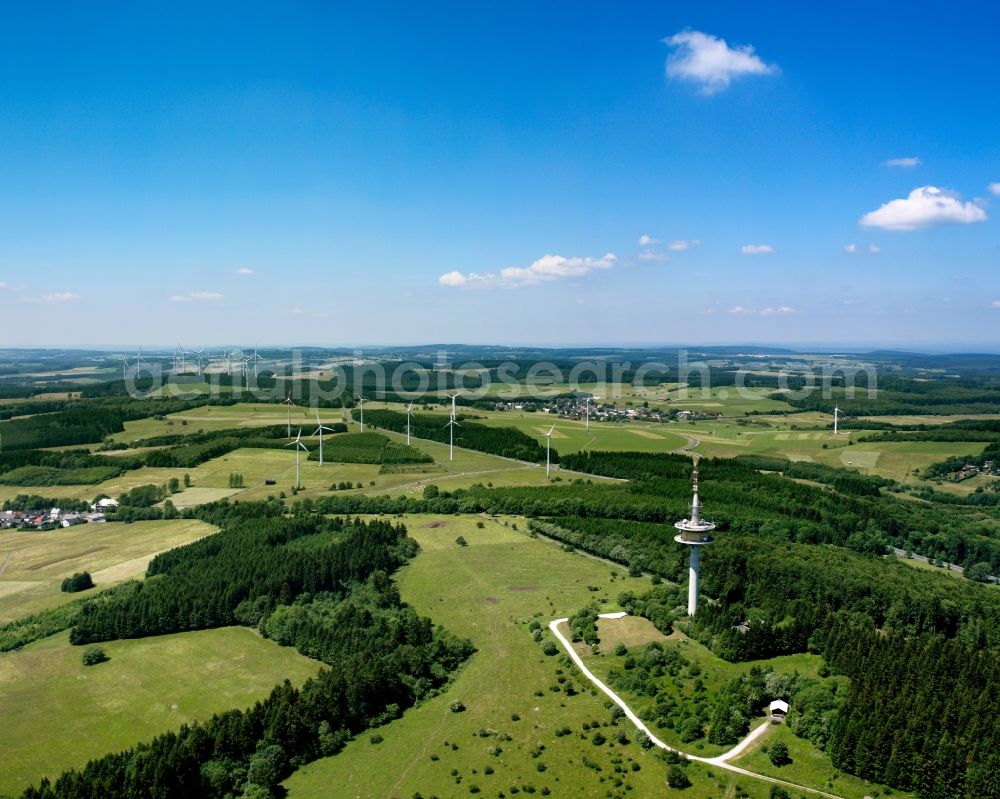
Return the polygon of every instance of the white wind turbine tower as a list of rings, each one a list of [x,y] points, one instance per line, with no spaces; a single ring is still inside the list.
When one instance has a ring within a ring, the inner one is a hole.
[[[357,397],[359,405],[360,411],[360,432],[364,432],[364,411],[363,411],[365,399],[359,394]]]
[[[332,428],[323,425],[320,419],[319,409],[317,407],[316,414],[317,427],[313,434],[313,437],[319,436],[319,465],[322,466],[324,462],[323,449],[323,431],[335,432]]]
[[[138,378],[141,369],[141,365],[144,361],[148,363],[148,361],[143,358],[141,350],[141,343],[138,347],[134,365],[135,365],[136,369],[136,377]]]
[[[593,396],[588,396],[586,399],[585,411],[586,415],[586,425],[585,429],[589,432],[589,414],[590,404],[592,400],[600,399],[601,398],[595,395]]]
[[[307,448],[301,441],[301,427],[296,438],[296,439],[283,446],[294,446],[296,455],[296,488],[301,489],[300,468],[300,452],[304,451],[308,452]]]
[[[257,363],[264,360],[258,353],[256,344],[250,357],[250,359],[253,364],[253,371],[255,379],[257,378],[258,374],[258,370]]]
[[[290,394],[290,391],[286,394],[286,399],[283,404],[287,405],[287,437],[292,437],[290,436],[291,408],[293,404]]]
[[[554,430],[554,424],[545,435],[546,441],[546,478],[548,479],[550,475],[550,459],[551,441]]]
[[[454,461],[454,427],[461,425],[457,422],[456,415],[456,401],[459,395],[458,393],[454,395],[445,395],[451,397],[452,403],[449,422],[445,425],[450,429],[449,454],[450,461]]]
[[[840,411],[839,412],[839,407],[835,406],[834,413],[834,435],[839,435],[838,427]]]
[[[123,366],[123,381],[127,379],[127,373],[129,364],[128,362],[128,358],[127,354],[123,356],[122,355],[121,359]]]
[[[413,403],[411,402],[407,407],[406,411],[407,423],[407,440],[406,442],[409,447],[410,443],[411,425],[412,409]]]
[[[205,351],[206,347],[202,346],[201,348],[193,353],[196,357],[196,365],[197,373],[200,377],[204,370],[203,362],[204,360],[203,355]]]
[[[187,354],[182,345],[178,343],[174,356],[174,369],[175,373],[182,373],[185,371],[186,367],[185,355]]]

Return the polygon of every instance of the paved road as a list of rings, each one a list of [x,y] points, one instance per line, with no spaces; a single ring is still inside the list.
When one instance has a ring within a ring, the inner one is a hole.
[[[561,644],[575,664],[593,685],[607,696],[624,711],[625,715],[635,726],[646,734],[654,745],[665,750],[675,752],[689,760],[703,763],[760,780],[832,799],[843,799],[843,797],[806,786],[763,775],[733,765],[727,761],[737,757],[768,731],[771,722],[766,721],[750,732],[748,736],[733,748],[713,758],[706,758],[690,754],[668,745],[659,739],[629,707],[624,700],[590,671],[572,645],[570,641],[559,629],[559,625],[568,622],[568,618],[561,618],[549,622],[549,629]],[[620,618],[625,614],[601,614],[601,618]]]

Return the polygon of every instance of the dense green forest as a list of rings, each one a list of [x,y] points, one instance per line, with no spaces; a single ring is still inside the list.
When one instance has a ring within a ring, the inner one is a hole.
[[[933,380],[892,377],[883,372],[878,375],[877,390],[869,397],[866,375],[859,374],[853,390],[835,386],[829,391],[807,391],[801,398],[781,391],[771,396],[800,410],[830,413],[835,403],[848,416],[933,414],[938,415],[967,414],[1000,414],[1000,382],[995,377],[991,380],[941,378]]]
[[[0,484],[34,487],[56,485],[95,484],[118,476],[130,469],[137,469],[143,465],[143,459],[138,456],[128,456],[114,457],[92,454],[87,450],[70,450],[59,452],[37,449],[26,449],[0,453]]]
[[[132,584],[131,591],[84,614],[71,633],[72,643],[89,643],[116,638],[130,638],[235,624],[250,619],[255,624],[260,616],[304,593],[334,592],[377,571],[391,572],[414,552],[403,528],[377,522],[368,524],[313,516],[284,517],[282,504],[273,502],[199,507],[198,517],[224,527],[222,531],[203,540],[157,555],[148,566],[148,581]]]
[[[503,427],[491,427],[471,421],[460,415],[454,434],[454,445],[505,457],[534,462],[545,462],[545,448],[535,439],[515,428]],[[411,417],[411,434],[416,437],[448,444],[451,433],[446,426],[449,416],[414,413]],[[372,409],[365,414],[366,425],[405,434],[407,427],[407,414],[394,411]],[[356,409],[352,411],[352,418],[360,419],[360,411]],[[558,455],[553,449],[551,455],[553,462],[557,462]]]
[[[433,463],[433,457],[414,447],[391,441],[387,436],[372,432],[342,434],[325,440],[324,456],[327,460],[345,463],[390,464]],[[318,460],[319,456],[318,448],[313,448],[308,457],[312,460]]]

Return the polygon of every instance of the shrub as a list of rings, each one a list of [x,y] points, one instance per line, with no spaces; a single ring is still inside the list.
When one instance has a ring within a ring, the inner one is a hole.
[[[85,571],[76,573],[62,581],[61,588],[61,592],[72,593],[86,590],[95,587],[90,573]]]
[[[455,701],[450,705],[451,712],[455,713],[459,713],[465,711],[466,707],[461,701]]]
[[[95,646],[86,648],[82,655],[82,662],[84,666],[90,666],[105,662],[110,659],[102,647]]]
[[[669,787],[676,789],[684,789],[690,786],[691,782],[683,768],[675,764],[668,769],[667,780]]]
[[[787,745],[782,741],[777,741],[770,747],[769,758],[773,765],[777,766],[781,766],[789,762],[789,754]]]

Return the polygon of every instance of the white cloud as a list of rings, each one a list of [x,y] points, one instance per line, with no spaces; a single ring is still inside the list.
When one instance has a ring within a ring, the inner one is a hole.
[[[994,300],[991,304],[992,309],[993,308],[1000,309],[1000,299],[996,300]]]
[[[735,305],[727,311],[733,315],[757,315],[762,316],[787,315],[798,312],[794,308],[786,305],[775,307],[766,307],[760,310],[756,310],[739,305]]]
[[[989,184],[987,188],[990,193],[994,195],[1000,196],[1000,182],[994,182]]]
[[[217,301],[223,299],[223,295],[221,293],[209,291],[196,291],[181,295],[173,295],[169,297],[169,301],[174,302],[209,301]]]
[[[863,227],[874,227],[888,230],[907,231],[942,224],[968,224],[984,221],[987,217],[986,212],[973,202],[963,202],[953,193],[931,186],[915,188],[906,198],[893,200],[883,205],[878,209],[863,215],[858,222]]]
[[[878,245],[873,243],[868,245],[868,250],[870,254],[875,254],[879,253],[882,249]]]
[[[558,255],[546,255],[535,261],[529,267],[506,267],[498,273],[480,273],[472,272],[464,274],[456,270],[443,274],[438,279],[439,284],[454,287],[504,287],[508,288],[532,285],[564,278],[582,277],[593,271],[611,269],[619,259],[612,253],[607,253],[602,258],[580,257],[566,257]]]
[[[669,46],[676,48],[667,60],[666,73],[669,78],[684,80],[699,84],[702,93],[708,95],[718,92],[728,87],[734,78],[745,75],[765,75],[779,72],[776,66],[766,64],[756,55],[752,46],[746,45],[731,48],[723,39],[698,31],[686,30],[662,40]]]
[[[678,251],[682,251],[700,245],[700,240],[674,240],[667,245],[669,250]]]
[[[638,260],[642,262],[661,262],[669,260],[669,256],[661,252],[650,249],[647,249],[639,253]]]
[[[638,239],[638,244],[641,246],[648,246],[658,244],[660,243],[659,240],[648,235],[644,234]]]
[[[5,281],[0,281],[0,290],[4,290],[8,289],[8,283]]]
[[[857,245],[854,243],[850,243],[843,246],[843,250],[845,253],[852,254],[856,253],[857,249]]]
[[[911,168],[922,165],[922,160],[918,157],[905,157],[901,158],[890,159],[883,162],[883,165],[887,167],[894,167]]]
[[[254,270],[246,267],[236,268],[235,273],[242,276],[245,276],[254,274]]]
[[[40,297],[21,297],[19,302],[26,303],[59,303],[72,301],[80,299],[80,295],[75,293],[66,291],[62,292],[49,293]]]
[[[578,299],[577,302],[577,304],[584,304],[587,302],[583,299]]]
[[[305,312],[300,308],[296,307],[291,310],[291,314],[294,316],[300,316],[304,314]]]
[[[452,286],[462,286],[466,284],[467,280],[466,276],[456,270],[451,271],[451,272],[441,275],[438,280],[441,285]]]
[[[771,245],[763,244],[746,244],[741,247],[741,253],[744,255],[752,255],[771,254],[775,252],[775,250]]]

